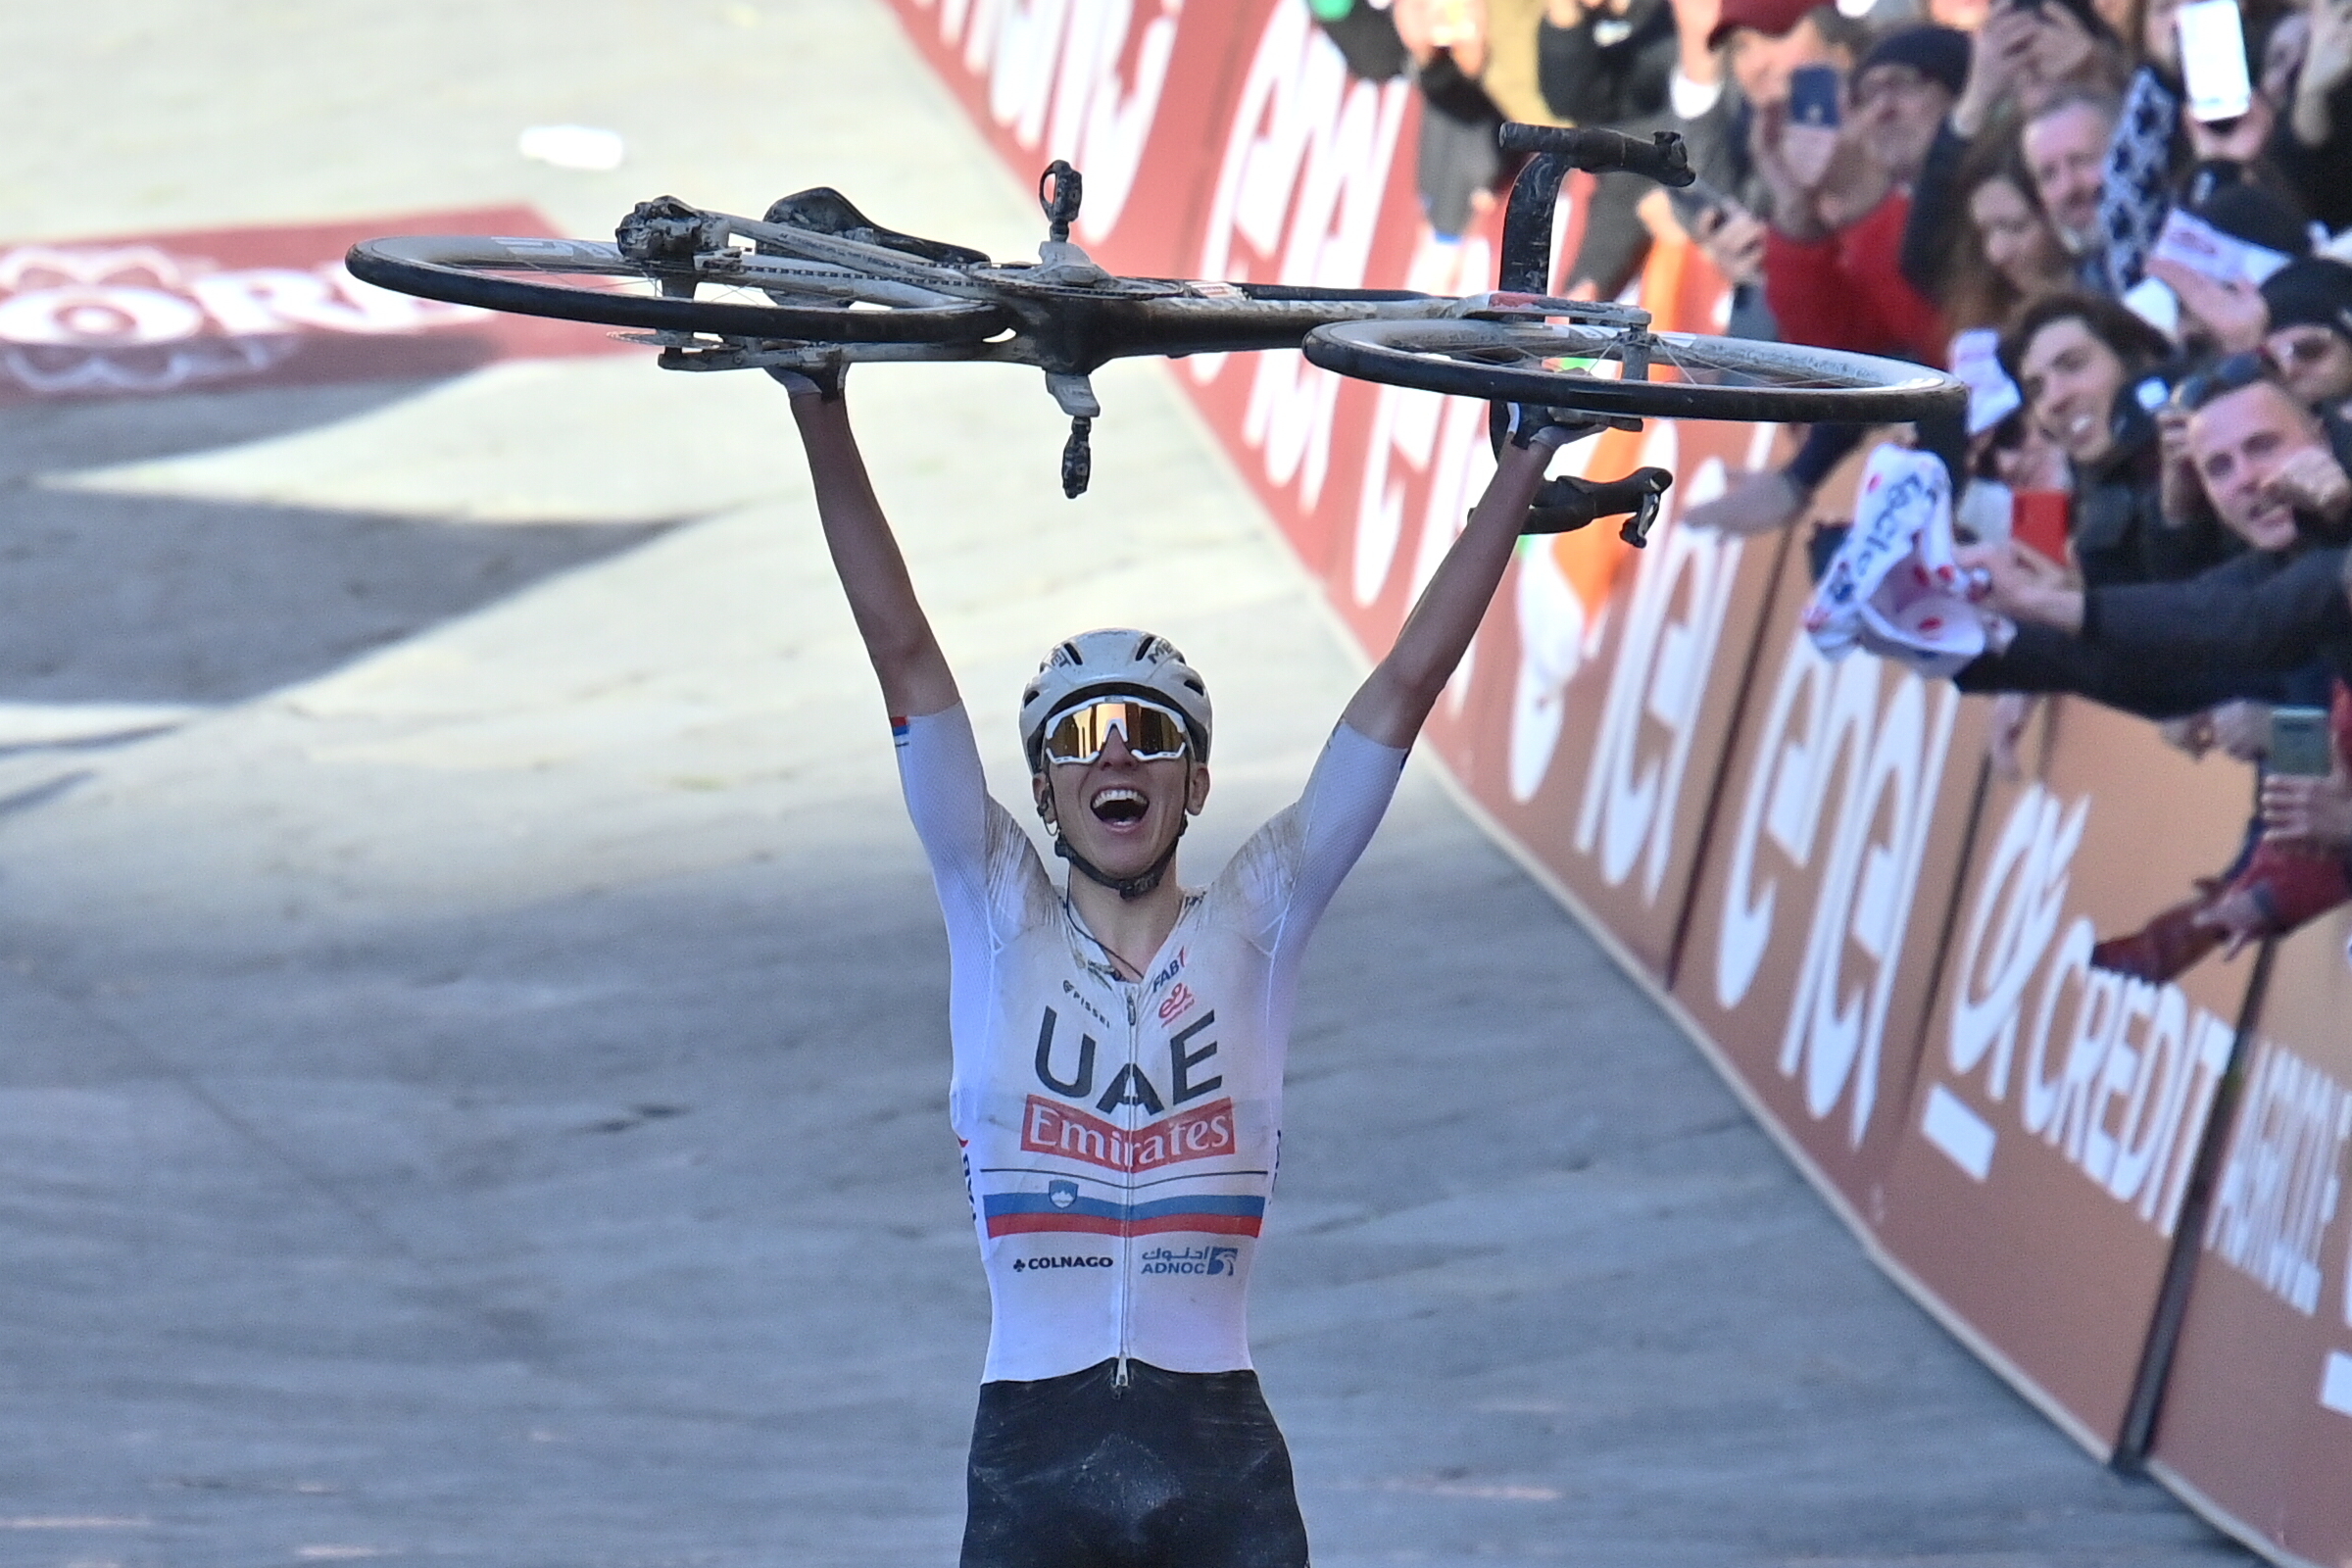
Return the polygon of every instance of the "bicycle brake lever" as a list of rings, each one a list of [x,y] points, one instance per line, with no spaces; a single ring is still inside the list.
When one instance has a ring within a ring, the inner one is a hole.
[[[1659,512],[1662,493],[1672,485],[1673,475],[1663,468],[1645,467],[1616,481],[1598,482],[1568,476],[1546,481],[1540,489],[1521,532],[1525,534],[1565,532],[1581,528],[1603,516],[1629,514],[1619,536],[1637,548],[1643,547]]]

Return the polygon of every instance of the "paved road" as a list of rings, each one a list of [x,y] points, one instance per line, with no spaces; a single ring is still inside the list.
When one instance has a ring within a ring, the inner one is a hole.
[[[499,1565],[920,1564],[950,1562],[986,1307],[944,1113],[944,951],[862,662],[819,559],[779,399],[768,385],[608,360],[497,366],[462,379],[0,411],[0,1564],[187,1568],[343,1560]],[[2088,1463],[1881,1281],[1669,1026],[1416,769],[1308,966],[1282,1193],[1258,1298],[1256,1338],[1323,1563],[2213,1565],[2243,1560],[2164,1497]],[[855,5],[427,0],[196,7],[131,0],[99,8],[19,8],[0,107],[0,234],[57,237],[530,201],[577,232],[661,188],[738,208],[820,179],[871,196],[877,213],[1012,253],[1034,238],[1022,194],[974,147],[878,10]],[[1107,375],[1096,494],[1074,508],[1053,493],[1058,419],[1026,376],[958,368],[859,375],[879,473],[977,710],[999,786],[1017,788],[1011,698],[1042,641],[1079,624],[1164,625],[1217,680],[1224,764],[1196,869],[1286,800],[1355,674],[1301,578],[1153,369]],[[562,120],[619,127],[633,156],[613,174],[563,173],[514,157],[517,128]]]

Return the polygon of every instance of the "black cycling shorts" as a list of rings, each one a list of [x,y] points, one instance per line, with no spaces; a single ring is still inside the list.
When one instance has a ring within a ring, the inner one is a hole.
[[[981,1387],[968,1471],[968,1509],[960,1568],[1303,1568],[1309,1558],[1287,1447],[1251,1370],[1187,1375],[1129,1360],[1126,1386],[1114,1387],[1116,1363],[1108,1360],[1075,1373],[1039,1381],[994,1381]]]

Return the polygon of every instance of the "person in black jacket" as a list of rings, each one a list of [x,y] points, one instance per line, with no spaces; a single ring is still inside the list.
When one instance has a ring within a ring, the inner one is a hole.
[[[2279,700],[2284,678],[2316,662],[2352,680],[2352,608],[2343,586],[2345,541],[2352,532],[2352,484],[2341,427],[2329,432],[2287,389],[2248,358],[2186,390],[2196,404],[2189,426],[2190,452],[2216,514],[2248,547],[2244,553],[2182,581],[2072,585],[2012,544],[1964,550],[1963,564],[1986,573],[1985,607],[2017,623],[2013,639],[1957,671],[1954,682],[1969,691],[2071,692],[2152,718],[2171,718],[2239,697]]]
[[[2109,297],[2072,291],[2048,295],[2028,305],[2001,337],[2000,362],[2026,398],[2029,413],[2070,461],[2074,492],[2069,530],[2076,564],[2087,585],[2162,581],[2189,576],[2234,554],[2235,544],[2207,518],[2193,514],[2168,517],[2162,502],[2162,457],[2155,415],[2172,393],[2161,368],[2173,350],[2160,333]]]
[[[2189,459],[2216,514],[2247,545],[2247,552],[2186,581],[2088,588],[2069,586],[2012,549],[1965,553],[1989,578],[1988,604],[2020,623],[2008,647],[1966,665],[1955,678],[1964,690],[2069,690],[2162,719],[2213,707],[2212,728],[2239,732],[2227,748],[2243,760],[2259,761],[2267,741],[2270,704],[2328,707],[2352,669],[2352,604],[2345,598],[2343,539],[2352,520],[2352,479],[2321,421],[2256,356],[2241,356],[2183,385]],[[2283,932],[2347,896],[2341,857],[2319,860],[2266,842],[2266,822],[2256,818],[2228,868],[2137,930],[2096,944],[2091,964],[2153,983],[2170,981],[2215,949]]]

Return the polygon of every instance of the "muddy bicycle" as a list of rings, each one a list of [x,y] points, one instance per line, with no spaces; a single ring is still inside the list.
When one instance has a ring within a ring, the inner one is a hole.
[[[1083,177],[1065,162],[1049,167],[1038,188],[1050,230],[1036,263],[997,263],[978,251],[880,227],[829,187],[782,198],[760,220],[695,208],[670,196],[638,205],[609,241],[483,236],[402,236],[362,241],[347,262],[364,282],[445,302],[630,328],[674,370],[805,369],[835,362],[975,361],[1036,367],[1073,427],[1061,460],[1064,494],[1082,493],[1091,467],[1090,424],[1102,412],[1088,376],[1113,358],[1299,349],[1311,363],[1346,375],[1423,390],[1557,409],[1592,431],[1647,417],[1884,424],[1958,416],[1966,387],[1946,373],[1888,359],[1790,344],[1655,330],[1642,309],[1544,295],[1557,193],[1569,170],[1626,170],[1675,187],[1692,179],[1681,138],[1665,131],[1646,141],[1604,130],[1509,124],[1500,127],[1503,150],[1529,156],[1508,196],[1496,291],[1457,298],[1405,291],[1117,276],[1097,265],[1068,236],[1083,198]],[[1642,543],[1672,476],[1648,467],[1615,482],[1553,478],[1540,496],[1530,531],[1556,531],[1622,514],[1627,539]]]

